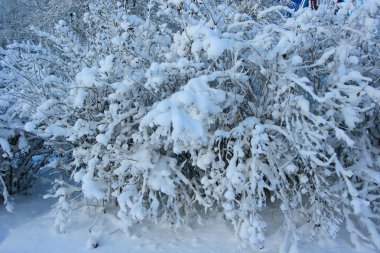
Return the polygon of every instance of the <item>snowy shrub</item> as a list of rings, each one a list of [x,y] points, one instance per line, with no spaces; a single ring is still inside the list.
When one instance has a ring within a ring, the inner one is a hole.
[[[262,214],[270,208],[276,208],[282,213],[286,240],[290,240],[294,247],[301,238],[311,239],[322,232],[334,237],[344,223],[356,247],[364,243],[378,248],[379,214],[379,106],[380,101],[379,80],[380,68],[378,62],[380,47],[378,27],[379,23],[380,1],[374,0],[361,4],[328,2],[317,11],[302,9],[293,14],[285,6],[268,6],[259,0],[253,12],[246,3],[229,5],[223,1],[147,1],[146,8],[139,7],[127,12],[125,4],[95,0],[84,15],[85,37],[80,39],[67,22],[59,21],[53,33],[37,32],[41,39],[40,45],[15,44],[2,51],[2,72],[7,84],[2,89],[13,96],[12,110],[26,123],[24,129],[42,138],[56,149],[72,158],[70,163],[58,165],[70,178],[57,179],[51,196],[59,198],[56,206],[58,230],[62,231],[73,207],[87,205],[96,206],[101,213],[111,206],[116,206],[125,231],[134,223],[149,219],[158,222],[171,222],[175,227],[201,217],[203,211],[220,210],[233,224],[238,235],[253,246],[262,247],[265,239],[266,222]]]
[[[39,177],[57,165],[59,159],[69,157],[71,151],[67,152],[67,148],[62,148],[61,144],[54,142],[54,148],[49,140],[43,141],[44,136],[37,136],[35,123],[31,121],[32,112],[37,106],[42,104],[48,100],[51,101],[52,97],[60,95],[59,90],[60,85],[53,75],[48,74],[52,72],[56,72],[57,65],[50,69],[49,62],[54,64],[54,60],[58,60],[39,45],[33,45],[28,43],[24,44],[15,43],[9,46],[7,50],[0,49],[0,58],[2,69],[0,76],[1,90],[0,103],[1,101],[0,133],[1,147],[0,151],[1,157],[0,164],[1,168],[0,172],[4,182],[3,186],[4,196],[24,191],[32,187]],[[56,112],[57,108],[50,108]]]
[[[56,21],[63,19],[71,23],[73,28],[80,34],[85,30],[79,25],[84,23],[83,22],[79,22],[81,14],[85,11],[88,4],[88,0],[19,0],[0,0],[0,24],[2,28],[0,32],[1,36],[0,42],[0,46],[3,47],[16,41],[33,40],[37,38],[30,30],[30,26],[35,26],[50,31]]]
[[[22,123],[17,120],[12,120],[11,112],[6,109],[10,107],[5,96],[1,96],[0,100],[3,100],[1,111],[3,116],[0,116],[0,188],[2,191],[0,192],[1,202],[4,202],[6,209],[11,212],[13,208],[10,196],[15,193],[20,193],[30,188],[36,180],[36,177],[40,168],[44,163],[43,159],[36,160],[38,154],[42,159],[43,149],[42,140],[25,132],[22,128]]]
[[[343,220],[356,245],[359,238],[376,244],[379,217],[377,196],[379,180],[376,176],[379,172],[376,155],[377,137],[370,133],[377,127],[379,66],[375,60],[378,55],[378,2],[373,2],[356,6],[349,2],[317,12],[306,9],[297,13],[291,18],[280,20],[275,24],[265,19],[275,7],[257,14],[257,21],[222,4],[203,16],[193,14],[194,19],[183,20],[183,32],[175,36],[172,50],[182,57],[205,64],[204,72],[198,72],[198,76],[189,80],[181,89],[152,108],[141,121],[140,128],[144,143],[149,142],[151,146],[163,149],[169,154],[185,156],[193,168],[192,175],[197,175],[196,182],[201,185],[201,195],[196,195],[199,204],[209,206],[212,202],[222,207],[226,217],[232,221],[239,235],[255,246],[263,243],[265,223],[259,215],[269,201],[279,204],[289,236],[295,243],[302,235],[311,238],[322,230],[334,237]],[[361,224],[357,228],[351,216],[360,217]],[[175,17],[176,7],[165,11]],[[178,16],[186,15],[186,10],[180,10]],[[174,64],[181,70],[182,64]],[[194,11],[189,3],[189,11]]]

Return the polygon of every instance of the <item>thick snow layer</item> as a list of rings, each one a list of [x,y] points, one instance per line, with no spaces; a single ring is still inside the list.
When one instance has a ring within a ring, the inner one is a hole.
[[[203,225],[184,226],[181,228],[175,229],[169,225],[155,225],[147,222],[132,226],[129,237],[120,230],[120,220],[112,213],[102,214],[98,220],[98,213],[86,207],[76,210],[66,233],[58,233],[53,229],[54,218],[48,213],[53,200],[45,200],[41,197],[44,193],[30,197],[16,197],[16,203],[14,213],[8,213],[0,205],[0,253],[82,253],[91,252],[104,253],[108,252],[117,253],[121,252],[136,253],[156,252],[175,253],[193,253],[197,252],[212,253],[239,253],[253,253],[257,252],[264,253],[270,253],[285,252],[284,249],[291,249],[290,245],[281,245],[281,241],[284,237],[283,231],[279,230],[280,225],[279,216],[274,212],[267,212],[272,217],[268,232],[270,233],[262,250],[245,247],[233,232],[233,228],[220,216],[213,216],[205,219]],[[336,240],[320,239],[311,244],[299,244],[298,253],[352,253],[359,252],[351,247],[343,238],[347,238],[347,235],[340,234]],[[368,250],[367,253],[375,253]]]
[[[77,82],[79,87],[93,87],[96,83],[97,70],[94,68],[83,68],[82,71],[77,74],[76,78],[76,82]]]
[[[32,132],[36,129],[36,125],[35,122],[27,122],[24,127],[24,130],[28,132]]]
[[[13,156],[11,152],[11,148],[7,140],[6,140],[2,138],[0,138],[0,148],[6,153],[8,157],[12,157]],[[3,156],[5,157],[4,154]]]

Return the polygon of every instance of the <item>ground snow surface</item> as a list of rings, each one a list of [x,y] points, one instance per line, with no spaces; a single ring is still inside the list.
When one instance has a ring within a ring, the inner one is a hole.
[[[165,253],[247,253],[276,253],[281,252],[281,241],[285,234],[274,229],[279,226],[279,216],[274,213],[268,214],[271,222],[272,231],[267,231],[272,235],[267,238],[265,247],[261,250],[245,247],[235,234],[231,225],[220,216],[212,216],[205,220],[203,225],[198,224],[175,229],[168,225],[156,225],[148,223],[136,224],[132,229],[130,237],[126,235],[118,229],[120,222],[113,214],[105,214],[99,219],[95,219],[98,215],[92,211],[82,209],[75,212],[66,233],[58,233],[53,229],[54,217],[49,213],[50,207],[55,200],[43,200],[42,193],[29,196],[23,196],[15,197],[15,211],[11,214],[6,212],[4,207],[0,205],[0,253],[84,253],[88,252],[105,253],[119,253],[123,252],[134,253],[160,252]],[[360,252],[353,249],[344,238],[348,237],[342,234],[335,240],[321,239],[313,243],[299,245],[298,253],[355,253]],[[92,233],[88,232],[91,226]],[[91,247],[96,244],[96,248]]]

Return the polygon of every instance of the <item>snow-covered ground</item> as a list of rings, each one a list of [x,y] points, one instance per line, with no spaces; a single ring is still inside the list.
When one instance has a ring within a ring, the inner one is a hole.
[[[0,212],[0,253],[83,253],[87,252],[112,253],[126,252],[131,253],[161,252],[170,253],[189,253],[202,252],[211,253],[216,252],[231,253],[245,252],[276,253],[282,251],[281,241],[285,235],[280,231],[269,231],[272,235],[267,238],[265,247],[261,250],[245,247],[235,234],[230,224],[218,216],[209,217],[203,225],[185,226],[176,230],[169,225],[138,224],[133,227],[131,236],[127,236],[118,229],[119,221],[113,214],[105,214],[94,224],[97,214],[83,210],[76,210],[66,234],[58,233],[53,229],[54,219],[49,212],[54,200],[42,200],[43,191],[27,197],[21,196],[15,198],[15,208],[14,213],[10,214],[1,205]],[[334,240],[320,240],[310,244],[299,245],[299,253],[349,253],[364,252],[353,249],[343,238],[347,237],[341,234]],[[269,213],[273,223],[269,226],[273,229],[277,228],[278,219],[276,213]],[[98,243],[96,249],[90,246]],[[88,232],[91,226],[92,233]]]

